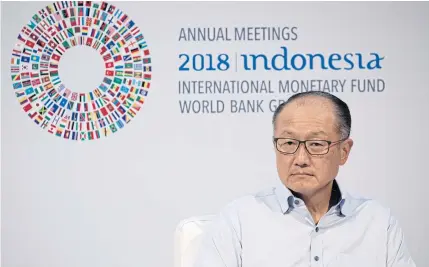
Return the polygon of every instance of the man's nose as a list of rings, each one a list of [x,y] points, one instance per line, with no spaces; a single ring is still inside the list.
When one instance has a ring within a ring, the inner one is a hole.
[[[306,148],[304,143],[301,143],[298,148],[298,149],[295,153],[295,165],[302,167],[305,167],[309,165],[310,161],[310,156]]]

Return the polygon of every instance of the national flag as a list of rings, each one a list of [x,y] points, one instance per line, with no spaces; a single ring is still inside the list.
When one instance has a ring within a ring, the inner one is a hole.
[[[136,116],[136,112],[132,109],[129,109],[127,113],[129,115],[132,117],[135,117]],[[137,112],[140,108],[140,105],[137,110],[136,108]],[[137,105],[136,103],[135,105]],[[134,108],[134,105],[133,106]]]
[[[29,40],[27,40],[25,44],[27,45],[25,46],[32,48],[30,49],[34,48],[35,44],[36,43]]]
[[[125,106],[126,110],[127,109],[131,108],[132,105],[131,104],[133,103],[126,100],[121,103]]]
[[[40,56],[34,55],[31,56],[31,61],[35,62],[39,62],[40,60]]]
[[[25,63],[29,63],[30,61],[30,57],[26,56],[22,56],[21,59],[22,62]]]
[[[122,120],[126,122],[127,123],[129,123],[131,121],[131,117],[129,115],[125,114],[122,118]]]
[[[105,54],[107,55],[103,56],[104,61],[107,61],[111,59],[112,58],[111,54]]]
[[[142,96],[137,96],[136,101],[137,102],[141,104],[144,104],[144,97]]]
[[[59,55],[55,54],[52,55],[52,60],[59,61],[61,57]]]
[[[70,89],[66,89],[63,95],[64,97],[69,98],[67,97],[71,94],[71,90]]]
[[[67,105],[67,109],[69,110],[73,110],[74,102],[70,101],[69,101]]]
[[[132,37],[132,34],[131,33],[127,33],[124,37],[124,39],[127,43]]]
[[[65,107],[66,106],[68,101],[67,100],[66,98],[62,98],[62,100],[60,102],[60,106]]]
[[[28,71],[30,69],[28,64],[21,64],[21,71]]]
[[[115,33],[112,37],[112,38],[115,42],[120,38],[120,34],[119,33]]]
[[[34,121],[35,121],[35,123],[39,125],[41,121],[42,122],[43,121],[43,117],[40,115],[38,115]]]
[[[45,129],[48,125],[48,120],[45,119],[42,124],[41,127],[43,129]]]
[[[31,33],[29,37],[35,42],[38,42],[36,41],[40,38],[34,33],[35,32]]]
[[[101,108],[100,110],[103,116],[105,116],[109,113],[108,112],[105,107]]]
[[[118,130],[117,129],[116,126],[114,125],[116,124],[110,124],[110,128],[113,134],[114,133]]]
[[[34,79],[36,80],[32,80],[31,84],[33,85],[31,86],[37,86],[41,84],[41,83],[40,79]]]
[[[87,46],[91,46],[92,44],[93,39],[91,38],[87,38],[86,43]]]
[[[111,79],[107,77],[106,76],[103,80],[103,82],[109,85],[112,83],[112,79]]]
[[[77,99],[78,93],[74,92],[73,91],[71,98],[72,101],[76,101]]]
[[[56,129],[56,126],[52,124],[51,124],[48,131],[49,133],[53,134]]]
[[[76,132],[72,132],[72,140],[78,140],[78,133]]]
[[[126,109],[122,106],[120,106],[119,108],[118,106],[118,110],[121,114],[125,114],[126,113]]]
[[[141,62],[142,58],[139,54],[138,56],[134,56],[133,58],[133,62],[136,63],[137,62]]]
[[[27,87],[31,85],[31,80],[25,80],[27,81],[23,81],[22,84],[24,87]]]
[[[148,88],[149,90],[150,86],[150,83],[148,82],[142,82],[142,87],[144,88]]]
[[[113,49],[111,48],[114,47],[115,43],[112,41],[110,41],[106,46],[108,50],[109,50]]]
[[[107,106],[108,110],[111,112],[115,111],[114,110],[114,108],[110,102]]]
[[[29,102],[28,98],[24,96],[24,97],[19,98],[18,101],[20,104],[21,105],[23,105]]]
[[[40,70],[40,74],[41,76],[45,76],[47,77],[42,78],[43,83],[44,82],[48,82],[49,80],[49,76],[46,75],[49,75],[49,73],[47,69],[43,69],[45,70]]]
[[[101,84],[99,87],[99,88],[102,92],[106,92],[107,88],[104,84]],[[94,91],[97,96],[98,97],[99,97],[103,94],[97,89]]]
[[[65,49],[69,49],[70,47],[70,43],[69,45],[68,41],[64,41],[62,44]]]
[[[140,49],[142,49],[147,47],[146,41],[141,42],[143,43],[139,43],[139,45],[138,45]]]
[[[33,108],[31,104],[32,103],[29,103],[23,107],[23,109],[26,113],[27,112]]]
[[[86,102],[86,95],[83,93],[82,92],[79,96],[79,101],[82,102]]]
[[[104,128],[103,127],[102,132],[104,136],[109,136],[111,132],[110,128],[108,127]]]
[[[72,120],[74,121],[78,121],[78,114],[80,114],[76,112],[72,112]]]
[[[41,47],[42,48],[44,48],[46,44],[46,42],[45,42],[40,39],[37,41],[37,45]]]
[[[114,79],[114,83],[119,84],[123,83],[121,82],[123,81],[119,78],[115,77]]]
[[[99,52],[100,52],[100,55],[103,55],[107,50],[105,46],[102,46]]]
[[[115,106],[119,106],[120,104],[120,103],[115,97],[112,101],[112,102]]]
[[[76,24],[76,18],[75,17],[71,17],[70,20],[71,26],[74,26],[72,27],[76,26],[77,22]]]
[[[73,37],[74,35],[74,33],[73,28],[69,28],[68,27],[67,32],[68,37]]]
[[[15,93],[17,98],[19,98],[25,95],[25,92],[23,91],[19,91]]]
[[[124,127],[124,123],[120,120],[117,120],[116,122],[116,126],[117,124],[119,128],[123,128]]]
[[[68,139],[70,138],[70,131],[66,130],[65,131],[63,138]]]
[[[19,73],[20,72],[19,67],[20,66],[11,66],[11,73]]]

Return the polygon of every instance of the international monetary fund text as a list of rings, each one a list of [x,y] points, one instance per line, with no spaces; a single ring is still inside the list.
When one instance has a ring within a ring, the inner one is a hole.
[[[316,79],[308,80],[280,80],[276,81],[270,80],[206,80],[178,81],[178,92],[180,97],[179,104],[180,112],[184,114],[230,113],[255,113],[274,112],[278,105],[288,99],[291,95],[299,92],[314,91],[322,91],[335,94],[348,92],[361,94],[368,93],[382,93],[385,89],[385,81],[382,79],[332,79],[328,80]]]

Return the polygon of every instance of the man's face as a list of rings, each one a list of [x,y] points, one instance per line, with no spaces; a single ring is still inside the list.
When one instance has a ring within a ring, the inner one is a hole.
[[[287,187],[296,192],[306,195],[311,195],[331,182],[336,176],[340,166],[346,163],[351,148],[354,142],[350,139],[341,143],[330,146],[328,154],[322,155],[310,155],[302,143],[295,154],[287,155],[282,154],[276,149],[276,154],[277,168],[280,179]],[[320,97],[309,96],[301,99],[296,100],[287,105],[278,116],[275,127],[274,136],[280,138],[291,138],[303,141],[306,140],[324,140],[334,142],[341,139],[335,114],[333,105],[330,101]]]

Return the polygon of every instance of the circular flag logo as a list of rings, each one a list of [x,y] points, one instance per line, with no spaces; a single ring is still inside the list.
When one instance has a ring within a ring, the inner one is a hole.
[[[12,54],[11,63],[11,76],[15,94],[22,108],[32,121],[48,132],[61,138],[76,140],[93,140],[108,136],[122,128],[136,116],[144,102],[150,88],[152,67],[150,53],[142,32],[128,15],[113,5],[103,2],[99,3],[87,1],[63,1],[54,3],[41,10],[30,19],[29,23],[22,28]],[[59,65],[62,57],[72,48],[80,46],[90,48],[96,51],[104,62],[104,77],[97,87],[85,92],[79,92],[77,88],[71,88],[61,80]]]

